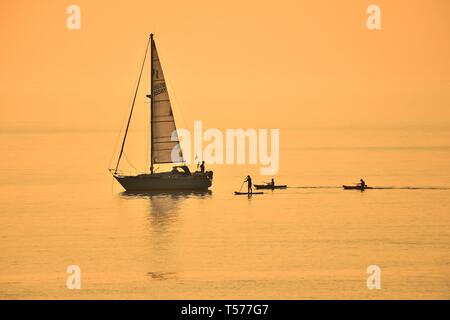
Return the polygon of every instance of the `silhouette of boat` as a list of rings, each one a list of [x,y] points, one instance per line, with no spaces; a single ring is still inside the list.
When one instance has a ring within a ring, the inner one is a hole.
[[[254,185],[256,189],[267,189],[271,190],[278,189],[286,189],[287,187],[287,185],[276,185],[266,184],[262,185],[256,184]]]
[[[364,186],[364,187],[357,185],[350,186],[346,185],[344,185],[342,186],[344,190],[358,190],[362,191],[368,189],[373,189],[373,187]]]
[[[207,189],[212,185],[213,171],[191,173],[188,167],[182,163],[185,163],[176,130],[175,118],[172,109],[161,64],[153,37],[151,33],[146,49],[136,89],[119,155],[115,169],[109,169],[114,177],[122,186],[126,191],[150,191],[185,190],[203,190]],[[118,171],[120,161],[124,152],[124,148],[143,71],[149,47],[150,49],[150,93],[146,97],[150,99],[150,143],[151,147],[150,156],[150,173],[147,172],[135,175],[127,175],[123,174]],[[175,165],[171,171],[165,172],[155,172],[155,164],[182,164],[180,165]]]

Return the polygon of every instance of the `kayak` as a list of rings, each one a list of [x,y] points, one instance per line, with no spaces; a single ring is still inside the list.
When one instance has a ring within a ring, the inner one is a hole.
[[[263,192],[255,192],[251,193],[245,192],[234,192],[235,195],[247,195],[251,196],[252,195],[256,195],[263,194]]]
[[[343,185],[344,190],[358,190],[362,191],[368,189],[374,189],[371,187],[366,186],[363,188],[360,186],[351,186]]]
[[[272,190],[277,189],[283,189],[287,188],[287,185],[275,185],[275,186],[264,184],[266,185],[258,185],[256,184],[254,185],[256,189],[268,189]]]

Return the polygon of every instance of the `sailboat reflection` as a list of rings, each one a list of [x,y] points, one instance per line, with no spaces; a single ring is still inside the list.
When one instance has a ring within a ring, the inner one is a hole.
[[[210,190],[196,191],[172,191],[158,192],[154,191],[148,192],[131,192],[127,191],[120,193],[120,198],[131,201],[132,205],[140,207],[144,206],[148,212],[147,218],[148,220],[148,251],[151,252],[151,259],[147,261],[147,271],[146,276],[150,281],[170,280],[174,280],[178,279],[178,273],[181,262],[185,257],[180,254],[180,246],[179,239],[184,230],[180,227],[183,225],[182,219],[190,218],[185,213],[194,208],[198,205],[202,206],[204,202],[211,198],[212,193]]]
[[[212,190],[180,190],[178,191],[124,191],[119,194],[125,198],[149,198],[162,196],[165,197],[169,197],[173,199],[178,198],[200,198],[212,195]]]
[[[204,200],[210,198],[212,194],[212,190],[194,190],[186,191],[153,191],[139,192],[125,191],[120,194],[122,198],[129,200],[136,199],[149,199],[149,214],[150,226],[153,232],[163,231],[165,229],[171,224],[177,220],[180,211],[181,203],[187,200],[194,200],[192,201]]]

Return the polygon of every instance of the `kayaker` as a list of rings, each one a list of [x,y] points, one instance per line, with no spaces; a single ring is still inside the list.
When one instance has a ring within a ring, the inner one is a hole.
[[[248,183],[248,194],[252,194],[252,180],[250,176],[249,175],[245,178],[247,179],[243,181],[246,182]]]
[[[366,188],[366,186],[367,186],[365,182],[361,177],[360,181],[360,185],[362,189]]]
[[[270,185],[273,187],[275,186],[275,183],[273,178],[272,177]]]

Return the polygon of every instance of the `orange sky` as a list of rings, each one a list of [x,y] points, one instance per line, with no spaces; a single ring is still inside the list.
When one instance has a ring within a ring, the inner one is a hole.
[[[449,0],[367,1],[284,1],[179,1],[86,1],[30,1],[3,1],[0,5],[0,81],[1,129],[45,128],[118,130],[129,105],[148,34],[154,32],[178,122],[188,127],[196,119],[205,121],[205,127],[276,127],[281,128],[371,126],[450,126],[450,19],[450,4]],[[369,4],[378,4],[382,11],[382,31],[369,31],[366,27],[366,9]],[[66,28],[66,8],[70,3],[81,6],[81,31],[71,31]],[[138,107],[146,108],[145,97],[138,97]]]

